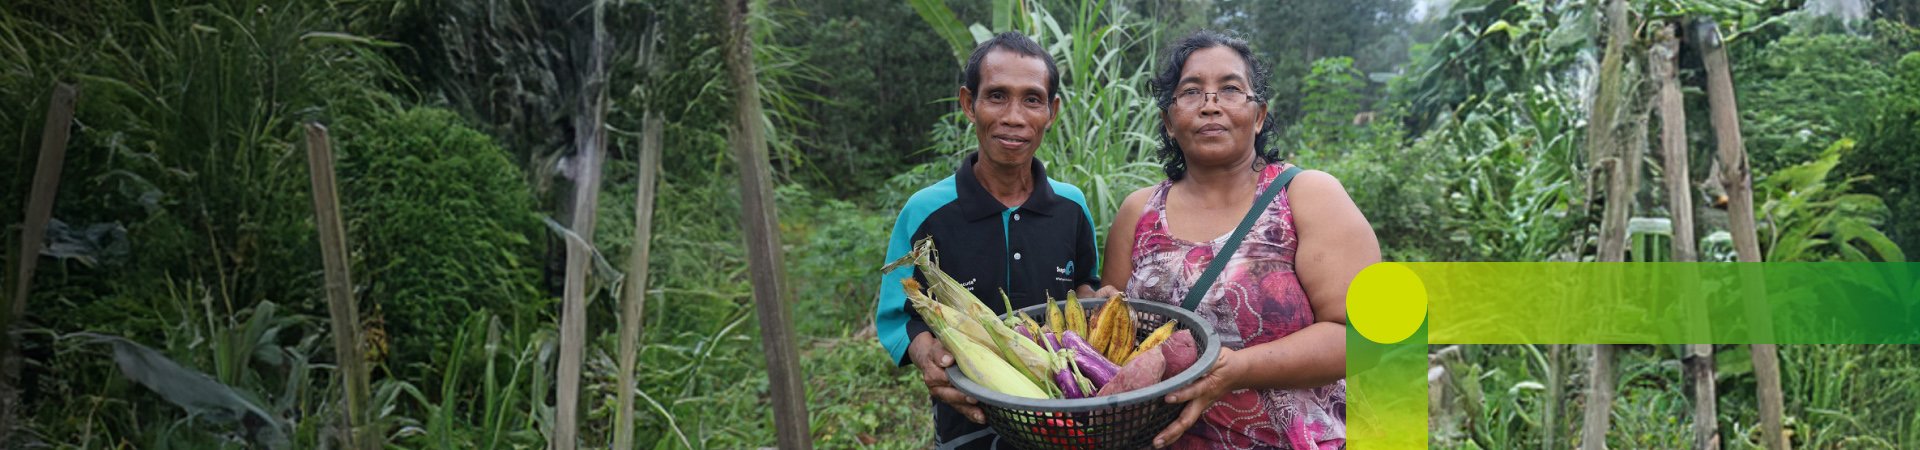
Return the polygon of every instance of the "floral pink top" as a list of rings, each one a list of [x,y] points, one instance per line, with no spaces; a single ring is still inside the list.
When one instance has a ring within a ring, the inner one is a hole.
[[[1314,324],[1314,313],[1295,272],[1295,255],[1298,245],[1287,191],[1283,191],[1268,205],[1197,309],[1198,314],[1212,325],[1223,346],[1235,350],[1270,342]],[[1177,443],[1175,449],[1263,449],[1268,448],[1323,449],[1344,447],[1345,440],[1345,381],[1310,389],[1238,390],[1221,397]],[[1172,181],[1159,183],[1136,226],[1132,255],[1133,271],[1125,293],[1129,297],[1178,305],[1226,241],[1225,235],[1208,242],[1191,242],[1172,237],[1165,220],[1165,200]],[[1262,191],[1286,167],[1275,163],[1261,172],[1259,186]]]

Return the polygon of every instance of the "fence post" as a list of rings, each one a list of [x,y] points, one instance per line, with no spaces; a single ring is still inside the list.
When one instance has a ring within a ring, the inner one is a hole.
[[[747,20],[749,0],[722,0],[727,8],[730,38],[727,44],[727,63],[735,97],[735,116],[730,142],[740,169],[742,223],[749,255],[756,315],[762,332],[762,344],[767,364],[778,443],[781,448],[806,450],[811,448],[808,418],[793,332],[782,287],[784,275],[776,209],[774,205],[768,152],[753,62],[751,36]]]
[[[1731,79],[1730,66],[1717,24],[1710,20],[1697,20],[1692,38],[1701,53],[1708,77],[1707,88],[1711,118],[1722,168],[1721,179],[1726,188],[1732,238],[1740,262],[1757,263],[1763,261],[1758,246],[1751,183],[1751,173],[1740,130],[1736,99]],[[1778,450],[1791,447],[1782,432],[1783,403],[1776,344],[1755,344],[1751,347],[1765,444],[1769,449]],[[1749,299],[1748,308],[1756,342],[1769,342],[1772,338],[1770,312],[1761,292],[1749,292],[1744,298]],[[1757,288],[1762,286],[1755,269],[1742,268],[1741,285],[1745,288]]]
[[[619,336],[619,387],[613,450],[632,449],[633,421],[633,403],[637,354],[645,303],[645,290],[648,278],[651,228],[656,192],[655,188],[662,150],[661,146],[662,120],[656,113],[649,111],[644,114],[638,169],[638,183],[635,201],[634,232],[622,291],[621,326]]]
[[[343,435],[347,448],[364,449],[379,448],[377,433],[367,433],[370,390],[356,302],[352,294],[352,283],[350,274],[349,247],[341,215],[330,140],[326,126],[311,121],[305,127],[313,202],[323,261],[324,289],[328,305],[338,368],[345,390],[345,413],[346,431]]]
[[[15,426],[17,391],[16,381],[21,367],[14,350],[13,331],[15,322],[24,315],[32,280],[57,191],[78,94],[78,88],[72,84],[58,83],[54,88],[49,104],[39,156],[29,196],[29,202],[24,214],[25,223],[19,240],[20,250],[13,263],[17,266],[14,291],[10,297],[11,301],[0,313],[0,366],[4,366],[4,373],[0,373],[0,384],[4,384],[4,393],[0,393],[0,432],[0,442],[9,442],[10,432]]]

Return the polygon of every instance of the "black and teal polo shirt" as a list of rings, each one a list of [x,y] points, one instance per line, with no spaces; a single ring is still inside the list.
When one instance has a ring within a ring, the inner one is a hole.
[[[1020,207],[1008,208],[990,194],[974,175],[973,167],[979,156],[977,152],[964,160],[955,174],[915,193],[902,209],[891,233],[885,264],[903,257],[915,242],[932,235],[938,266],[997,313],[1004,313],[1003,290],[1015,309],[1044,303],[1046,298],[1073,298],[1073,288],[1082,285],[1098,286],[1099,259],[1092,219],[1082,192],[1075,186],[1048,179],[1042,162],[1032,162],[1033,191]],[[929,328],[907,302],[901,283],[909,274],[925,284],[923,273],[911,266],[904,266],[882,275],[876,318],[877,336],[898,365],[910,364],[905,354],[913,336]]]

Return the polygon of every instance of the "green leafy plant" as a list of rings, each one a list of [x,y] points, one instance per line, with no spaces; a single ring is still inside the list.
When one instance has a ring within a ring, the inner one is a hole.
[[[1756,196],[1765,199],[1755,214],[1765,220],[1760,233],[1766,238],[1766,261],[1822,261],[1827,260],[1904,262],[1906,257],[1900,248],[1878,229],[1887,215],[1886,205],[1879,197],[1854,191],[1855,183],[1873,179],[1869,174],[1832,180],[1831,174],[1843,157],[1854,148],[1853,140],[1843,139],[1824,150],[1817,160],[1781,169],[1768,175],[1755,185]]]
[[[536,230],[530,194],[519,170],[489,137],[466,126],[461,118],[446,110],[415,109],[372,120],[335,127],[334,133],[341,137],[339,165],[343,214],[359,258],[354,278],[365,286],[361,299],[384,310],[398,361],[427,361],[432,354],[446,354],[445,342],[420,339],[453,328],[471,311],[487,310],[529,314],[539,305],[530,237]]]
[[[1897,64],[1897,83],[1890,94],[1879,99],[1879,112],[1864,135],[1859,149],[1845,156],[1840,170],[1846,173],[1871,174],[1877,177],[1862,183],[1864,190],[1879,196],[1888,203],[1888,219],[1884,229],[1890,238],[1906,253],[1920,252],[1920,185],[1904,174],[1920,173],[1920,51],[1902,57]]]

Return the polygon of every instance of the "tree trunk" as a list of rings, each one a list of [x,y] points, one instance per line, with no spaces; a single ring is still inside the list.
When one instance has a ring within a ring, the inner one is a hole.
[[[1626,67],[1626,48],[1633,38],[1629,11],[1624,0],[1611,0],[1607,8],[1608,38],[1591,110],[1587,140],[1590,169],[1606,173],[1605,207],[1601,224],[1596,259],[1602,262],[1619,262],[1624,260],[1626,241],[1626,227],[1633,202],[1632,189],[1637,162],[1620,132],[1620,120],[1628,110],[1626,99],[1632,97],[1630,75]],[[1587,450],[1606,449],[1605,437],[1610,426],[1613,384],[1612,365],[1613,346],[1601,344],[1592,347],[1588,382],[1582,423],[1581,448]]]
[[[1676,61],[1679,49],[1676,25],[1667,22],[1656,29],[1657,41],[1650,52],[1650,70],[1657,85],[1657,108],[1661,117],[1661,135],[1664,181],[1669,200],[1668,205],[1673,225],[1671,247],[1672,261],[1682,263],[1697,262],[1696,240],[1694,236],[1693,211],[1689,156],[1686,144],[1684,106],[1678,78]],[[1706,307],[1691,283],[1697,272],[1683,269],[1688,314],[1691,321],[1688,325],[1690,340],[1697,343],[1686,345],[1682,359],[1686,375],[1693,390],[1693,417],[1694,449],[1699,450],[1717,449],[1717,398],[1710,331],[1705,317]]]
[[[1596,259],[1605,262],[1624,261],[1627,234],[1626,227],[1631,212],[1634,172],[1630,166],[1637,166],[1637,159],[1630,155],[1629,136],[1622,136],[1622,119],[1631,114],[1627,100],[1634,97],[1632,76],[1627,69],[1626,47],[1633,39],[1628,9],[1624,0],[1613,0],[1609,3],[1607,15],[1609,33],[1595,94],[1593,98],[1587,139],[1590,169],[1606,173],[1605,203]]]
[[[782,288],[784,272],[776,208],[774,204],[763,115],[755,73],[748,17],[750,0],[720,0],[725,3],[730,34],[727,50],[728,69],[735,99],[735,117],[729,140],[739,167],[742,225],[749,255],[756,316],[761,328],[763,351],[767,364],[778,443],[781,448],[806,450],[812,448],[805,397],[791,323],[787,312],[786,293]]]
[[[1598,450],[1607,448],[1605,439],[1610,426],[1610,418],[1614,387],[1613,362],[1616,345],[1594,345],[1592,349],[1591,362],[1589,369],[1589,381],[1581,443],[1581,450]]]
[[[1560,415],[1564,408],[1566,400],[1566,358],[1564,354],[1567,345],[1555,344],[1548,346],[1548,364],[1547,385],[1548,397],[1541,424],[1543,436],[1543,450],[1560,450],[1564,448],[1560,443],[1558,434],[1561,422]]]
[[[344,413],[345,432],[341,434],[347,449],[376,449],[382,446],[379,442],[381,434],[370,430],[368,413],[370,390],[356,300],[353,296],[349,255],[350,250],[341,215],[330,141],[326,128],[318,123],[308,123],[306,127],[312,196],[323,262],[324,289],[329,307],[330,321],[339,375],[345,388]]]
[[[656,192],[655,187],[662,152],[661,136],[663,125],[661,118],[652,111],[644,113],[641,145],[638,161],[638,185],[635,199],[634,231],[621,298],[621,326],[619,336],[619,387],[613,450],[632,449],[633,425],[633,404],[636,363],[645,302],[645,293],[648,277],[651,223]]]
[[[574,116],[574,140],[578,174],[574,191],[573,208],[569,225],[577,239],[567,239],[567,262],[560,328],[560,346],[554,428],[548,448],[555,450],[573,450],[578,444],[579,388],[586,334],[586,304],[590,295],[588,282],[592,261],[592,247],[602,164],[606,150],[606,131],[604,120],[607,107],[606,78],[606,61],[609,50],[604,24],[604,2],[597,0],[593,2],[592,33],[586,68],[579,96],[579,109]]]
[[[1717,24],[1710,20],[1698,20],[1692,36],[1702,55],[1708,78],[1709,106],[1723,172],[1721,176],[1726,188],[1731,231],[1739,261],[1753,263],[1762,260],[1757,240],[1752,193],[1750,168],[1743,145],[1729,64]],[[1752,348],[1754,370],[1759,392],[1760,411],[1765,445],[1770,449],[1785,449],[1790,447],[1782,431],[1783,404],[1776,344],[1754,344]],[[1755,334],[1755,342],[1770,342],[1772,338],[1770,314],[1760,293],[1749,293],[1749,312]],[[1743,269],[1741,286],[1754,286],[1758,284],[1752,271]]]
[[[19,252],[13,263],[17,268],[10,304],[0,308],[0,444],[12,442],[11,432],[16,427],[18,391],[17,381],[22,363],[15,353],[13,337],[14,323],[23,317],[46,228],[50,221],[53,205],[56,198],[79,89],[73,85],[61,83],[55,85],[49,103],[38,160],[24,217],[25,222],[19,240]]]

